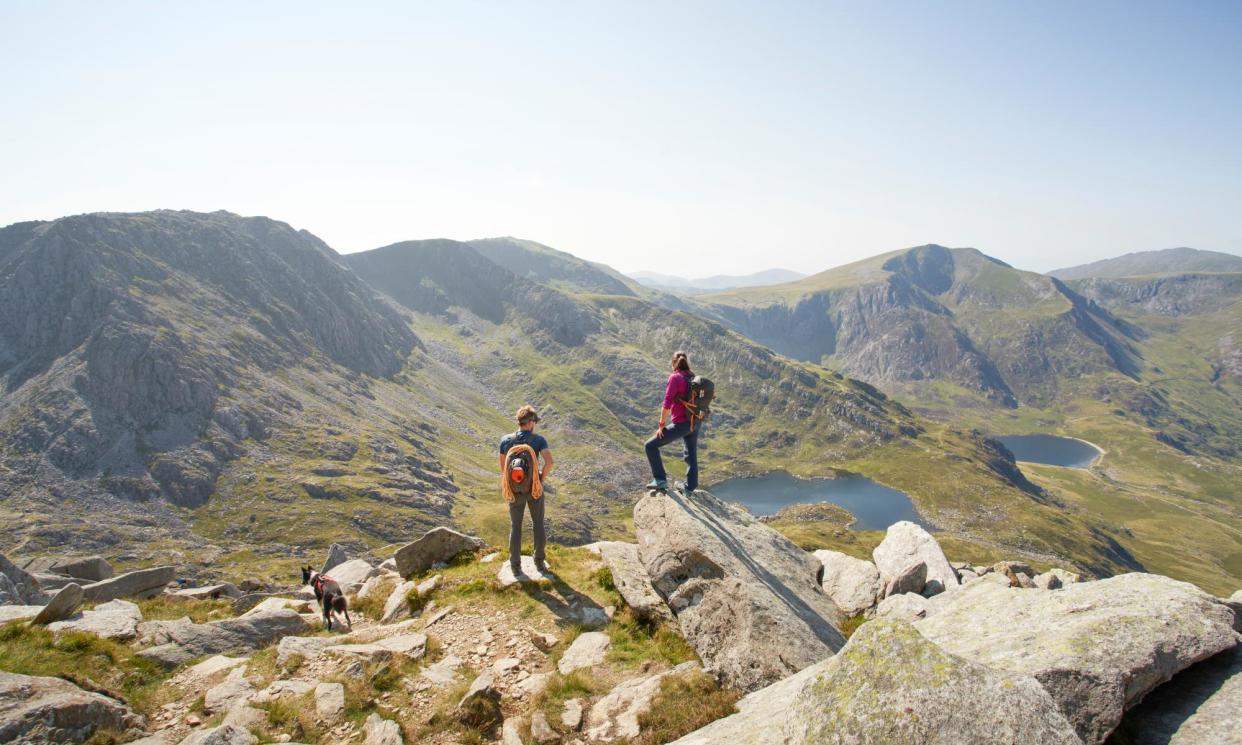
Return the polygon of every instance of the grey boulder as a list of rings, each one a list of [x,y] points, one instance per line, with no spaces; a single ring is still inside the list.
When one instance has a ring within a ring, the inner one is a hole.
[[[142,620],[142,613],[136,604],[122,600],[115,600],[97,606],[93,609],[82,611],[64,620],[52,623],[47,627],[54,633],[69,631],[90,633],[100,637],[120,641],[128,641],[135,638],[137,626]]]
[[[230,619],[202,624],[195,624],[186,619],[175,621],[149,622],[141,625],[140,630],[143,640],[157,646],[142,650],[138,654],[168,667],[174,667],[198,657],[229,652],[244,652],[261,647],[285,636],[304,633],[311,628],[298,613],[287,608],[251,617]]]
[[[346,594],[356,593],[364,585],[366,581],[380,574],[379,570],[363,559],[356,559],[345,562],[334,567],[330,575],[331,579],[335,580]]]
[[[876,566],[871,562],[852,557],[840,552],[827,550],[817,550],[812,555],[822,563],[821,585],[825,592],[845,615],[852,616],[862,613],[874,607],[878,601],[882,588],[880,573]]]
[[[83,589],[85,600],[89,602],[100,603],[120,598],[131,597],[145,598],[160,594],[166,585],[175,578],[176,568],[169,565],[129,572],[104,580],[86,585]]]
[[[1130,745],[1242,745],[1242,645],[1188,668],[1152,692],[1139,704],[1127,713],[1117,732],[1117,739]]]
[[[83,598],[83,590],[81,586],[75,583],[70,583],[59,590],[51,600],[30,623],[46,625],[63,619],[73,614],[82,602]]]
[[[486,542],[480,538],[469,536],[445,527],[438,527],[428,531],[418,539],[402,547],[395,554],[396,570],[404,579],[427,570],[437,563],[449,561],[460,553],[473,551],[486,547]]]
[[[258,739],[245,728],[232,724],[224,724],[218,727],[193,732],[181,741],[180,745],[254,745]]]
[[[7,559],[4,555],[0,553],[0,605],[43,605],[47,600],[36,579],[28,572]]]
[[[674,617],[664,600],[655,590],[647,573],[640,560],[638,545],[624,542],[602,542],[598,544],[600,555],[611,572],[613,584],[626,602],[639,617],[672,622]]]
[[[330,548],[326,559],[319,573],[326,573],[341,564],[345,563],[348,559],[345,549],[339,544],[333,543]]]
[[[673,611],[684,638],[693,646],[706,666],[727,685],[753,691],[832,655],[845,643],[835,624],[840,612],[816,582],[820,562],[744,510],[724,502],[701,490],[688,497],[678,494],[652,493],[643,497],[634,508],[634,522],[639,544],[639,556],[655,588]]]
[[[60,560],[52,564],[48,569],[53,573],[91,582],[106,580],[114,577],[114,571],[111,564],[98,555],[86,557]]]
[[[591,707],[586,721],[586,733],[589,741],[608,743],[623,739],[629,741],[638,738],[641,733],[639,718],[649,712],[664,679],[669,676],[689,673],[700,666],[695,662],[686,662],[671,670],[630,679],[620,683]]]
[[[1184,668],[1234,646],[1233,615],[1227,606],[1190,584],[1155,575],[1135,573],[1070,586],[1055,592],[1034,592],[987,581],[975,581],[957,591],[931,600],[935,612],[914,625],[923,635],[952,653],[1000,670],[1031,675],[1044,686],[1088,745],[1103,742],[1121,719],[1126,708]]]
[[[957,575],[934,538],[925,530],[912,522],[900,521],[889,526],[884,539],[873,551],[873,557],[886,588],[890,588],[885,594],[896,594],[891,588],[895,581],[908,574],[912,567],[920,563],[926,564],[925,587],[920,589],[929,595],[936,594],[959,584]]]
[[[399,727],[396,722],[382,718],[378,713],[371,713],[364,724],[365,739],[363,745],[402,745],[404,741]]]
[[[675,741],[675,745],[709,745],[726,742],[753,745],[778,745],[914,743],[921,745],[992,745],[999,743],[1054,745],[1082,745],[1074,730],[1050,696],[1030,676],[997,670],[951,655],[916,632],[909,624],[892,620],[877,620],[862,625],[839,654],[740,700],[737,712]]]
[[[122,703],[100,694],[86,691],[60,678],[30,676],[0,671],[0,742],[39,745],[46,743],[83,742],[100,729],[121,732],[143,725],[143,720]]]

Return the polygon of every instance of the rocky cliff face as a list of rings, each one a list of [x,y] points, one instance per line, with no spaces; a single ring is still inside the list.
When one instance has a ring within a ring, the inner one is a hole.
[[[873,271],[845,279],[828,273],[821,281],[811,278],[781,288],[764,288],[753,295],[758,298],[788,295],[788,299],[749,302],[745,291],[726,296],[704,298],[708,311],[759,341],[799,359],[825,363],[878,385],[944,380],[981,393],[996,403],[1012,407],[1019,401],[1043,401],[1055,394],[1056,378],[1110,369],[1132,376],[1138,368],[1138,354],[1132,343],[1132,330],[1055,279],[1017,270],[974,250],[928,245],[905,251],[879,262]]]
[[[111,495],[128,501],[158,498],[186,507],[204,503],[225,465],[241,454],[243,441],[262,440],[299,411],[297,395],[272,383],[290,369],[314,366],[346,386],[399,371],[418,342],[400,313],[336,261],[334,252],[313,236],[272,220],[217,213],[158,212],[139,214],[91,214],[0,230],[0,428],[5,443],[3,479],[11,491],[60,492],[69,500]]]

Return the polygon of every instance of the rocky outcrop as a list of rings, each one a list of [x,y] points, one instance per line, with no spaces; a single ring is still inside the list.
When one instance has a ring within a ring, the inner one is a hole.
[[[601,557],[610,570],[613,584],[626,602],[639,617],[671,622],[674,616],[664,601],[652,586],[651,581],[639,557],[639,552],[637,544],[621,542],[602,542],[598,544]]]
[[[644,497],[634,508],[634,522],[639,544],[639,555],[656,591],[663,597],[676,616],[682,634],[696,650],[706,667],[731,686],[754,691],[833,654],[845,641],[834,625],[839,611],[815,581],[820,569],[819,561],[746,512],[701,491],[688,498],[678,494],[653,493]]]
[[[463,534],[445,527],[438,527],[428,531],[418,539],[400,548],[394,555],[398,572],[404,579],[427,570],[437,563],[449,561],[460,553],[478,550],[486,546],[486,542],[481,539]]]
[[[907,580],[920,563],[926,566],[925,583],[920,589],[906,591],[922,592],[927,595],[933,595],[958,585],[958,577],[937,542],[926,530],[909,521],[901,521],[889,526],[884,539],[873,551],[873,557],[882,579],[886,595],[896,594],[905,588],[901,586],[903,579]]]
[[[1146,696],[1141,703],[1128,712],[1114,738],[1129,745],[1242,745],[1242,644],[1185,670]]]
[[[291,610],[283,609],[256,616],[196,624],[188,620],[149,622],[141,625],[139,631],[143,641],[157,645],[140,651],[139,655],[157,662],[167,667],[174,667],[198,657],[229,652],[246,652],[273,642],[282,637],[304,633],[310,628],[300,615]]]
[[[36,745],[86,741],[98,730],[120,733],[142,725],[143,721],[121,702],[97,693],[85,691],[67,681],[57,678],[29,676],[0,671],[0,742]]]
[[[1040,681],[1088,745],[1104,742],[1129,706],[1184,668],[1236,645],[1232,613],[1226,605],[1189,584],[1156,575],[1134,573],[1075,585],[1053,592],[1006,587],[983,579],[931,601],[934,612],[914,625],[922,634],[949,652],[997,669],[1029,675]]]
[[[725,742],[753,745],[809,745],[821,743],[919,743],[925,745],[994,745],[998,743],[1038,743],[1042,745],[1081,745],[1080,739],[1048,693],[1031,676],[993,669],[947,653],[903,622],[884,620],[863,624],[840,653],[770,687],[748,695],[738,703],[739,712],[675,741],[675,745],[712,745]]]
[[[862,613],[874,607],[880,598],[883,585],[879,571],[875,565],[870,562],[852,557],[840,552],[825,550],[817,550],[812,554],[822,563],[822,574],[821,585],[825,592],[845,615],[852,616]]]
[[[160,593],[175,578],[176,568],[171,566],[164,566],[129,572],[104,580],[86,585],[83,589],[85,601],[99,603],[127,597],[147,598]]]

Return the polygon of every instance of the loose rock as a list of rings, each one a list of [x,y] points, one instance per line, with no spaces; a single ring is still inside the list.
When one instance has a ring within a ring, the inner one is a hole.
[[[231,724],[225,724],[218,727],[194,732],[181,741],[180,745],[254,745],[258,741],[249,731],[239,726]]]
[[[83,600],[83,590],[81,586],[75,583],[69,583],[59,590],[51,600],[30,623],[45,625],[65,618],[73,614]]]
[[[873,552],[873,557],[885,586],[891,588],[894,582],[908,573],[913,566],[920,562],[926,565],[926,585],[915,592],[924,591],[929,595],[936,594],[959,584],[957,576],[937,542],[926,530],[909,521],[900,521],[889,527],[883,540]]]
[[[562,675],[566,675],[578,669],[593,667],[603,662],[611,645],[611,640],[607,634],[600,632],[586,632],[579,635],[565,652],[558,663],[558,670]]]
[[[691,672],[699,667],[696,662],[686,662],[667,672],[636,678],[622,682],[593,705],[587,718],[586,733],[591,741],[608,743],[623,739],[633,739],[640,735],[639,718],[648,712],[664,678]]]
[[[840,552],[825,550],[817,550],[813,554],[822,564],[822,576],[821,585],[827,594],[844,614],[852,616],[862,613],[874,607],[880,598],[882,587],[879,571],[873,563],[852,557]]]
[[[100,694],[86,691],[60,678],[29,676],[0,671],[0,743],[46,743],[83,742],[100,729],[122,732],[132,727],[142,727],[143,720],[123,704]]]
[[[542,710],[536,710],[532,716],[531,721],[531,733],[534,740],[542,745],[549,743],[559,742],[560,738],[559,734],[553,730],[547,721],[546,716]]]
[[[598,544],[600,554],[611,573],[614,586],[625,601],[639,617],[670,622],[674,620],[673,614],[663,599],[655,590],[643,564],[640,562],[638,544],[619,542],[603,542]]]
[[[383,719],[378,713],[371,713],[367,719],[364,726],[365,739],[363,745],[403,745],[403,739],[400,728],[397,723],[391,720]]]
[[[463,534],[445,527],[438,527],[429,531],[417,540],[399,549],[394,556],[398,573],[403,577],[426,571],[438,562],[447,562],[459,554],[465,552],[470,552],[486,547],[486,542],[481,539]]]
[[[325,574],[339,565],[345,563],[348,559],[345,549],[340,544],[334,543],[330,546],[327,557],[320,571],[321,574]]]
[[[345,709],[345,690],[341,683],[326,682],[317,684],[314,690],[314,696],[317,715],[323,719],[331,721],[338,719],[343,713]]]

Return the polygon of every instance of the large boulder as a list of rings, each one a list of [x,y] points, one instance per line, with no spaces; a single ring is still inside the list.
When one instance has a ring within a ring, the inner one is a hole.
[[[46,601],[46,597],[35,578],[28,572],[7,559],[4,555],[0,553],[0,605],[43,605]]]
[[[1034,676],[1047,690],[1088,745],[1103,742],[1120,720],[1125,709],[1184,668],[1234,646],[1233,615],[1226,605],[1192,585],[1156,575],[1136,573],[1068,586],[1055,592],[1031,591],[980,580],[930,602],[935,611],[914,625],[923,635],[952,653],[1001,670]]]
[[[1130,745],[1242,745],[1242,644],[1231,650],[1194,665],[1156,689],[1126,714],[1117,731],[1117,739]]]
[[[363,559],[354,559],[335,566],[329,576],[338,583],[344,593],[349,594],[356,593],[370,579],[378,575],[381,571]]]
[[[639,718],[649,712],[663,680],[668,676],[688,673],[698,668],[698,662],[685,662],[671,670],[627,680],[619,684],[592,706],[587,717],[586,732],[589,741],[608,743],[623,739],[628,741],[638,738],[640,734]]]
[[[343,546],[334,542],[330,547],[327,558],[320,571],[321,574],[325,574],[339,565],[348,561],[348,557]]]
[[[46,743],[82,742],[92,737],[97,730],[108,730],[119,733],[142,725],[144,721],[121,702],[98,693],[85,691],[61,678],[29,676],[0,671],[0,742],[39,745]]]
[[[1082,745],[1074,730],[1050,696],[1029,676],[997,670],[948,654],[902,621],[878,620],[862,625],[839,654],[737,702],[739,711],[675,741],[675,745],[707,745],[726,742],[753,745],[777,745],[915,743],[922,745],[992,745],[999,743],[1054,745]]]
[[[438,527],[426,532],[422,537],[398,549],[394,556],[397,571],[404,579],[427,570],[437,563],[448,561],[463,552],[473,551],[486,547],[486,542],[479,538],[466,535],[445,527]]]
[[[817,550],[812,555],[821,562],[822,570],[821,585],[825,592],[845,615],[852,616],[862,613],[874,607],[880,598],[882,586],[879,570],[873,563],[852,557],[840,552],[827,550]]]
[[[634,510],[634,521],[639,543],[639,556],[655,588],[675,614],[684,638],[695,648],[706,667],[730,686],[753,691],[834,654],[845,642],[835,624],[840,613],[818,584],[819,561],[743,510],[700,491],[689,497],[678,494],[650,493],[640,500]]]
[[[639,557],[638,544],[622,542],[602,542],[597,544],[601,557],[610,570],[614,586],[625,601],[639,617],[672,622],[674,617],[664,600],[655,590]]]
[[[170,565],[129,572],[107,579],[89,584],[83,587],[86,602],[101,603],[120,598],[130,597],[145,598],[160,594],[168,583],[175,579],[176,569]]]
[[[168,667],[174,667],[197,657],[230,652],[240,653],[256,649],[286,636],[304,633],[310,629],[305,620],[297,613],[287,608],[252,617],[229,619],[202,624],[195,624],[186,619],[175,621],[149,622],[141,625],[140,630],[143,640],[157,646],[142,650],[138,654]]]
[[[409,614],[409,604],[407,599],[411,591],[418,588],[418,583],[414,581],[406,581],[398,584],[393,588],[385,602],[381,622],[386,624],[394,622]]]
[[[936,594],[959,584],[957,575],[936,541],[926,530],[909,521],[900,521],[889,526],[884,539],[873,551],[873,558],[886,588],[890,587],[919,563],[925,564],[926,568],[924,592],[929,595]],[[894,594],[894,590],[888,589],[885,594]]]
[[[51,623],[48,628],[54,633],[69,631],[90,633],[100,637],[120,641],[129,641],[135,637],[138,624],[142,621],[141,611],[136,604],[122,600],[115,600],[97,606],[93,609],[82,611],[64,620]]]
[[[49,570],[53,573],[91,582],[106,580],[114,577],[114,571],[111,565],[101,556],[93,556],[58,560],[50,565]]]

